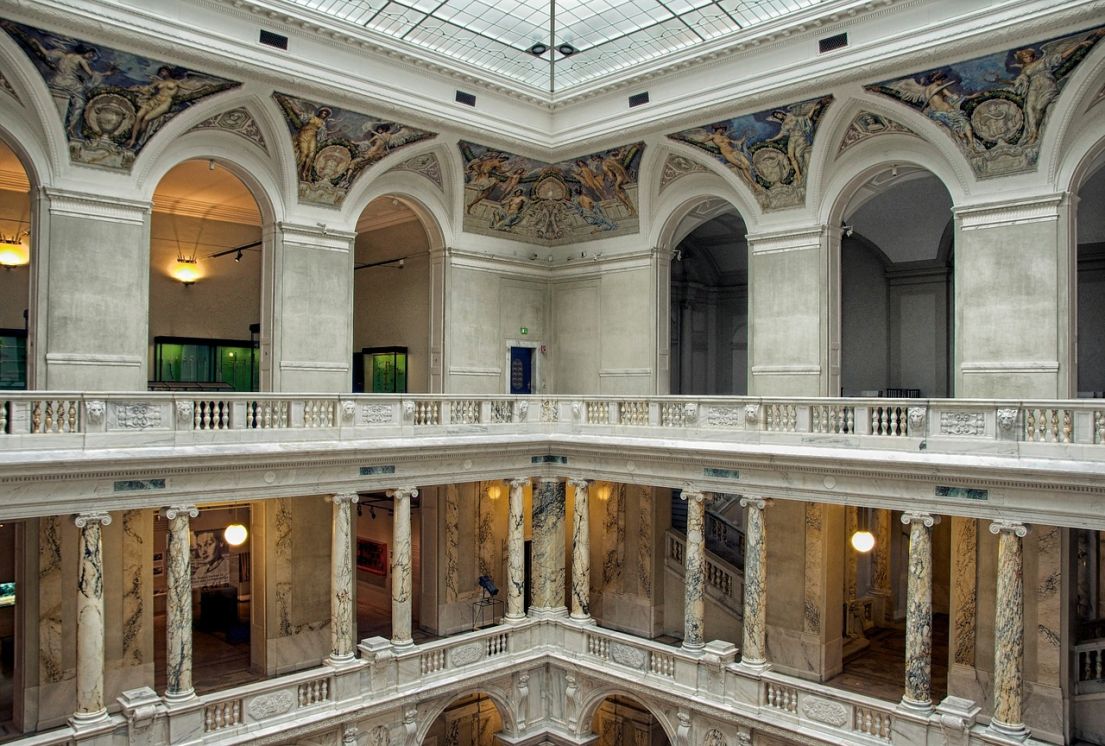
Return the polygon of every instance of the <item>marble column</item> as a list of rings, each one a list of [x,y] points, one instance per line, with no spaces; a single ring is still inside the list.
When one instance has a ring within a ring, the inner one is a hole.
[[[512,622],[519,622],[525,618],[524,597],[525,574],[524,549],[524,488],[531,480],[519,478],[510,482],[508,525],[508,566],[506,620]]]
[[[993,680],[994,702],[991,729],[1005,736],[1022,739],[1028,735],[1023,720],[1024,600],[1022,539],[1028,534],[1025,524],[1008,521],[996,521],[989,526],[990,532],[998,536],[998,555],[996,597],[996,616],[994,628],[995,647]]]
[[[332,512],[331,625],[331,653],[327,661],[334,665],[349,663],[355,659],[355,620],[353,564],[352,560],[353,526],[350,508],[360,500],[356,492],[332,495]]]
[[[766,668],[766,529],[764,509],[772,504],[769,499],[754,497],[742,497],[739,504],[747,509],[745,529],[744,598],[743,643],[741,662],[744,666],[759,669]]]
[[[164,516],[168,520],[166,576],[167,597],[166,602],[166,698],[170,700],[186,700],[195,696],[192,681],[193,632],[190,527],[190,519],[200,515],[195,505],[175,505],[164,509]]]
[[[556,478],[540,478],[534,491],[532,521],[533,525],[532,560],[533,574],[533,597],[531,610],[540,613],[562,613],[566,611],[564,605],[565,581],[565,536],[564,529],[565,507],[565,484]]]
[[[388,495],[394,499],[392,574],[392,645],[399,647],[413,646],[412,631],[412,549],[410,511],[410,499],[419,495],[416,488],[404,488],[389,491]]]
[[[686,545],[684,564],[685,600],[684,619],[684,639],[682,645],[685,650],[698,651],[704,647],[705,584],[705,572],[706,568],[704,527],[705,521],[705,503],[712,497],[702,492],[683,491],[680,497],[688,503]]]
[[[938,518],[930,514],[919,512],[906,512],[901,515],[902,523],[910,526],[907,590],[906,636],[905,653],[905,685],[902,706],[919,711],[932,711],[931,684],[932,624],[932,545],[931,530]]]
[[[79,513],[75,518],[75,524],[79,530],[78,598],[77,602],[76,709],[71,721],[77,726],[91,724],[107,718],[103,692],[105,652],[105,638],[103,588],[102,528],[111,523],[111,515],[105,512]]]
[[[590,540],[589,517],[589,481],[580,479],[571,479],[570,483],[574,492],[572,580],[570,618],[583,622],[591,620],[589,604],[590,600]]]

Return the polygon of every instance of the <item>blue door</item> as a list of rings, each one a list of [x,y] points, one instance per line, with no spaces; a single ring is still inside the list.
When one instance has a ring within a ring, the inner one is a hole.
[[[510,347],[510,394],[533,394],[532,381],[533,348],[525,347]]]

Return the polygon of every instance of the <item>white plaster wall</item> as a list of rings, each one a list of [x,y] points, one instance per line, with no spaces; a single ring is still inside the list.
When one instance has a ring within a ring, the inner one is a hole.
[[[650,392],[652,383],[654,315],[652,311],[655,302],[650,287],[650,273],[648,268],[642,267],[630,270],[603,273],[601,280],[601,296],[599,325],[601,366],[596,387],[593,382],[588,390],[610,395],[643,395]],[[560,341],[562,350],[579,341],[585,349],[589,345],[587,338],[569,339],[561,334]]]
[[[822,294],[823,282],[822,251],[817,247],[794,250],[767,252],[753,252],[750,258],[750,305],[751,333],[750,352],[751,372],[749,393],[753,395],[793,396],[814,396],[820,393]],[[802,373],[793,369],[800,366]]]
[[[889,335],[889,295],[884,264],[873,249],[856,240],[844,240],[841,252],[841,386],[844,395],[855,396],[864,391],[885,389],[890,378],[887,346]]]
[[[550,347],[556,394],[585,394],[596,392],[601,368],[602,345],[600,316],[602,307],[602,290],[600,281],[596,278],[575,282],[555,283],[551,289],[551,310],[555,331],[555,345]]]

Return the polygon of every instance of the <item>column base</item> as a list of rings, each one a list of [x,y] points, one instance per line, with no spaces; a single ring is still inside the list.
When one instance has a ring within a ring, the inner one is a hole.
[[[918,701],[904,696],[898,705],[899,708],[918,715],[926,716],[934,713],[934,706],[931,700],[927,701]]]
[[[736,663],[738,668],[750,674],[759,674],[764,672],[770,668],[770,664],[765,660],[744,660],[742,659]]]
[[[581,626],[589,626],[597,624],[596,620],[588,614],[579,616],[569,615],[569,621],[574,624]]]
[[[79,730],[95,727],[111,720],[106,707],[95,712],[89,713],[75,713],[69,718],[69,722],[72,727]]]
[[[508,613],[501,618],[501,623],[506,624],[519,624],[527,620],[528,617],[524,614],[516,615],[512,615]]]
[[[172,692],[166,691],[163,696],[166,705],[170,707],[190,702],[198,698],[193,687],[187,690],[179,692]]]
[[[407,649],[415,646],[412,637],[404,640],[398,640],[393,638],[391,641],[392,648],[397,649]]]
[[[339,668],[348,666],[356,663],[358,659],[354,653],[349,653],[347,654],[338,655],[332,654],[325,659],[324,658],[324,663],[332,667]]]
[[[1026,740],[1030,732],[1023,723],[1015,724],[1007,724],[993,718],[988,728],[992,733],[1006,739],[1017,742],[1022,742]]]
[[[685,652],[690,654],[699,655],[703,654],[705,646],[705,642],[695,642],[689,643],[685,641],[681,644],[681,649]]]

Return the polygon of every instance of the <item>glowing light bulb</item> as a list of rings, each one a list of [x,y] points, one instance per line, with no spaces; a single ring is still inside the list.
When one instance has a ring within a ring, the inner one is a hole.
[[[854,549],[861,553],[866,553],[872,550],[875,545],[875,538],[871,532],[864,530],[859,530],[854,533],[851,538],[851,544]]]
[[[224,537],[227,543],[232,546],[239,546],[243,544],[248,537],[248,529],[242,524],[235,523],[227,526],[224,532]]]
[[[187,259],[179,258],[175,262],[170,272],[173,278],[187,286],[192,284],[202,277],[195,259]]]
[[[26,246],[21,243],[4,241],[0,243],[0,266],[7,268],[11,268],[23,266],[29,264],[29,252]]]

